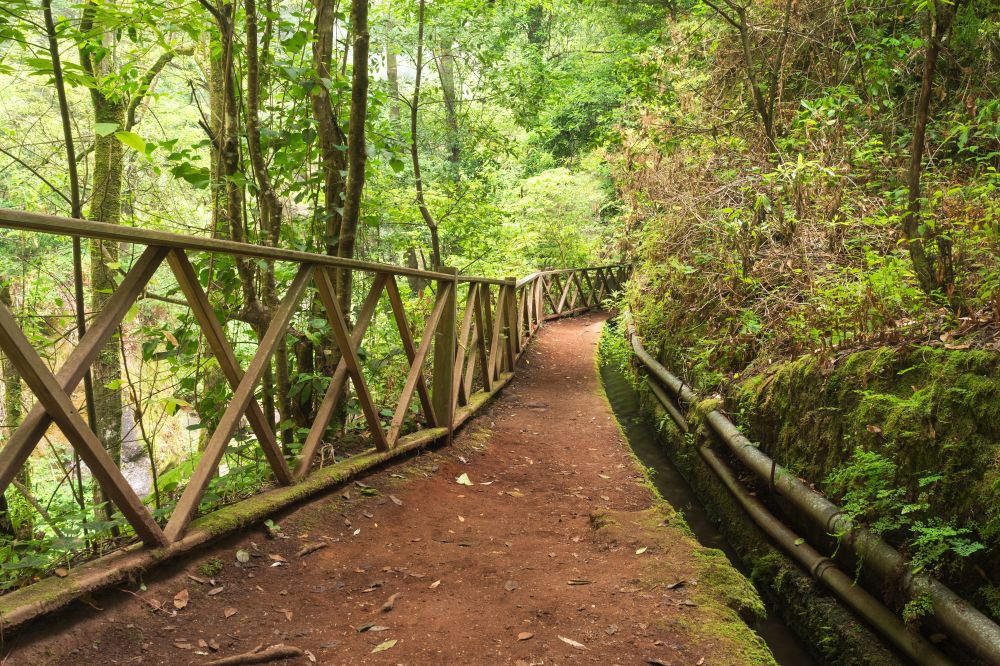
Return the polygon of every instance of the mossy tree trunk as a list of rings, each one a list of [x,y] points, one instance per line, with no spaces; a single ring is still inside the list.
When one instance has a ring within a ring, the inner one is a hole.
[[[13,431],[20,424],[23,417],[22,390],[20,378],[13,364],[5,354],[0,361],[0,376],[3,382],[3,405],[4,413],[2,442],[6,442]],[[10,501],[0,492],[0,534],[17,538],[26,538],[30,536],[33,528],[32,513],[24,498],[12,489]],[[2,279],[0,283],[0,301],[9,308],[13,306],[9,281]],[[22,468],[16,479],[26,487],[30,489],[30,459]]]
[[[120,331],[116,331],[100,351],[92,366],[94,405],[96,415],[95,432],[117,465],[121,463],[123,400],[120,387],[122,376],[120,353],[121,346]],[[95,137],[94,150],[94,164],[91,188],[91,204],[88,216],[91,220],[116,224],[120,222],[124,165],[124,146],[113,134]],[[90,240],[90,280],[92,312],[101,312],[116,286],[115,279],[119,257],[118,242]],[[126,107],[123,103],[111,101],[99,93],[94,95],[95,123],[115,123],[120,127],[124,127]],[[94,484],[94,501],[98,511],[107,517],[107,499],[99,486]]]

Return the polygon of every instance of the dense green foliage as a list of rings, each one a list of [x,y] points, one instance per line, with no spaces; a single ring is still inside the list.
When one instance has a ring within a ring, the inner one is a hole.
[[[91,219],[427,268],[437,260],[464,273],[497,277],[521,276],[535,270],[618,260],[621,256],[609,173],[597,151],[614,132],[624,83],[617,64],[618,32],[608,12],[570,3],[499,3],[462,0],[429,3],[377,2],[369,7],[369,93],[358,98],[352,11],[360,2],[133,2],[55,1],[51,13],[67,105],[66,119],[60,114],[58,78],[40,4],[17,0],[0,6],[0,207],[72,215],[77,185],[80,211]],[[113,426],[105,444],[159,520],[169,516],[231,394],[171,273],[163,267],[103,355],[95,382],[98,423]],[[0,588],[20,585],[54,566],[67,566],[134,538],[121,516],[100,506],[104,499],[58,429],[53,429],[24,468],[22,490],[8,488],[0,517]],[[142,251],[141,246],[85,243],[81,273],[74,272],[70,240],[0,229],[0,276],[25,332],[52,368],[58,368],[76,343],[75,286],[83,283],[87,315],[92,317]],[[310,299],[297,313],[258,393],[290,461],[295,459],[331,377],[331,330],[321,309]],[[266,320],[295,274],[295,265],[194,254],[192,261],[242,365],[249,363]],[[360,353],[375,400],[387,424],[409,366],[387,302],[381,301]],[[252,431],[240,428],[200,506],[203,512],[255,492],[272,480]],[[367,446],[367,427],[354,394],[348,395],[321,457],[328,463]],[[434,301],[435,286],[418,279],[399,282],[415,337]],[[11,370],[6,381],[2,445],[33,401]],[[349,166],[364,154],[362,198],[353,248],[346,246]],[[350,150],[351,113],[364,108],[366,141],[357,155]],[[371,278],[354,272],[352,293],[339,293],[356,315]],[[422,195],[416,198],[412,143],[420,160]],[[76,176],[67,166],[66,124],[75,152]],[[325,60],[317,54],[326,33],[334,39]],[[421,425],[414,403],[407,430]],[[419,99],[416,92],[418,50],[422,56]],[[435,258],[431,232],[440,236],[440,258]],[[44,506],[44,517],[27,505],[28,497]],[[81,405],[88,400],[81,386],[73,396]]]

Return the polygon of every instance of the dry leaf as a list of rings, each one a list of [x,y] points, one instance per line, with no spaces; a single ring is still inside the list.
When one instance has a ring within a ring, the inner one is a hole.
[[[512,592],[518,589],[519,586],[517,582],[513,580],[507,580],[504,585],[504,589],[509,592]]]
[[[390,649],[396,645],[397,641],[396,639],[392,639],[379,644],[372,651],[372,653],[376,653],[384,651]]]
[[[392,502],[398,506],[402,506],[403,504],[402,500],[401,500],[393,495],[389,494],[389,498]]]
[[[238,613],[238,609],[230,607],[225,609],[223,614],[226,619],[230,618],[234,616]]]
[[[467,473],[463,473],[456,478],[456,483],[461,485],[470,486],[475,485],[471,481]]]
[[[429,585],[429,589],[435,589],[440,585],[442,581],[441,580],[437,580],[435,581]]]
[[[286,563],[288,562],[286,558],[279,554],[270,554],[269,557],[272,561],[280,563]]]
[[[530,632],[522,632],[518,634],[517,639],[519,641],[525,641],[530,639],[535,635]]]
[[[60,578],[64,578],[69,575],[69,571],[65,568],[60,567],[53,570],[54,575]]]
[[[293,617],[293,612],[289,609],[283,608],[275,609],[279,612],[285,615],[287,621],[291,621]]]
[[[635,553],[636,555],[640,555],[646,552],[648,548],[644,546],[637,549],[636,549]]]
[[[186,608],[189,602],[189,591],[185,588],[179,592],[174,596],[173,603],[174,607],[179,610]]]
[[[209,596],[214,596],[220,594],[225,588],[225,586],[221,586],[212,589],[206,594]]]
[[[558,636],[559,639],[565,643],[576,649],[583,650],[587,650],[586,646],[572,639],[562,636]]]
[[[241,563],[248,563],[250,560],[250,553],[245,550],[238,550],[236,553],[236,560]]]

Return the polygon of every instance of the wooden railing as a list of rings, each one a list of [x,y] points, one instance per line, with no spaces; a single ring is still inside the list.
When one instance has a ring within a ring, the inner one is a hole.
[[[516,281],[456,275],[453,269],[426,271],[290,250],[0,209],[0,228],[129,243],[145,247],[57,371],[51,372],[20,327],[11,310],[0,303],[0,347],[38,401],[0,449],[0,494],[8,487],[38,445],[51,423],[55,423],[108,497],[145,545],[169,549],[184,539],[226,451],[245,418],[278,486],[302,485],[315,472],[317,453],[348,381],[353,387],[375,452],[385,453],[401,448],[406,418],[413,398],[418,397],[425,430],[436,437],[450,437],[460,418],[508,381],[524,348],[543,321],[596,308],[623,284],[625,268],[617,266],[542,271]],[[138,496],[71,398],[102,348],[117,330],[156,272],[165,262],[233,393],[173,509],[162,525]],[[255,393],[281,340],[310,289],[325,312],[340,358],[299,453],[293,457],[281,448]],[[297,271],[263,331],[250,363],[242,368],[190,259],[192,253],[209,253],[293,263]],[[358,352],[382,295],[387,297],[409,368],[392,416],[386,427],[373,399]],[[435,299],[418,340],[413,339],[397,278],[417,278],[435,285]],[[347,269],[371,276],[371,286],[350,328],[334,287],[336,270]]]

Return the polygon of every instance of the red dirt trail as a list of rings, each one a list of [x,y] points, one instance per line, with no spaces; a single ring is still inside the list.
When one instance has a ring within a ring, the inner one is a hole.
[[[274,519],[282,533],[271,539],[263,525],[147,575],[143,591],[138,584],[97,596],[0,643],[0,664],[199,664],[283,642],[310,653],[273,664],[516,664],[520,666],[569,663],[705,665],[762,663],[740,640],[711,629],[721,614],[730,613],[720,595],[696,579],[704,571],[695,542],[655,503],[602,395],[595,370],[595,349],[605,317],[593,314],[545,326],[522,359],[522,371],[500,397],[457,435],[453,446],[424,453],[359,479],[373,491],[352,483]],[[591,515],[614,517],[612,528],[595,529]],[[328,546],[302,557],[297,555],[304,545],[323,542]],[[189,600],[182,610],[174,610],[174,597],[186,589]],[[206,577],[204,564],[217,559],[220,572]],[[245,565],[236,560],[238,549],[253,555]],[[465,473],[474,485],[460,485],[455,479]],[[392,610],[381,609],[396,594]],[[379,653],[374,648],[396,641]]]

